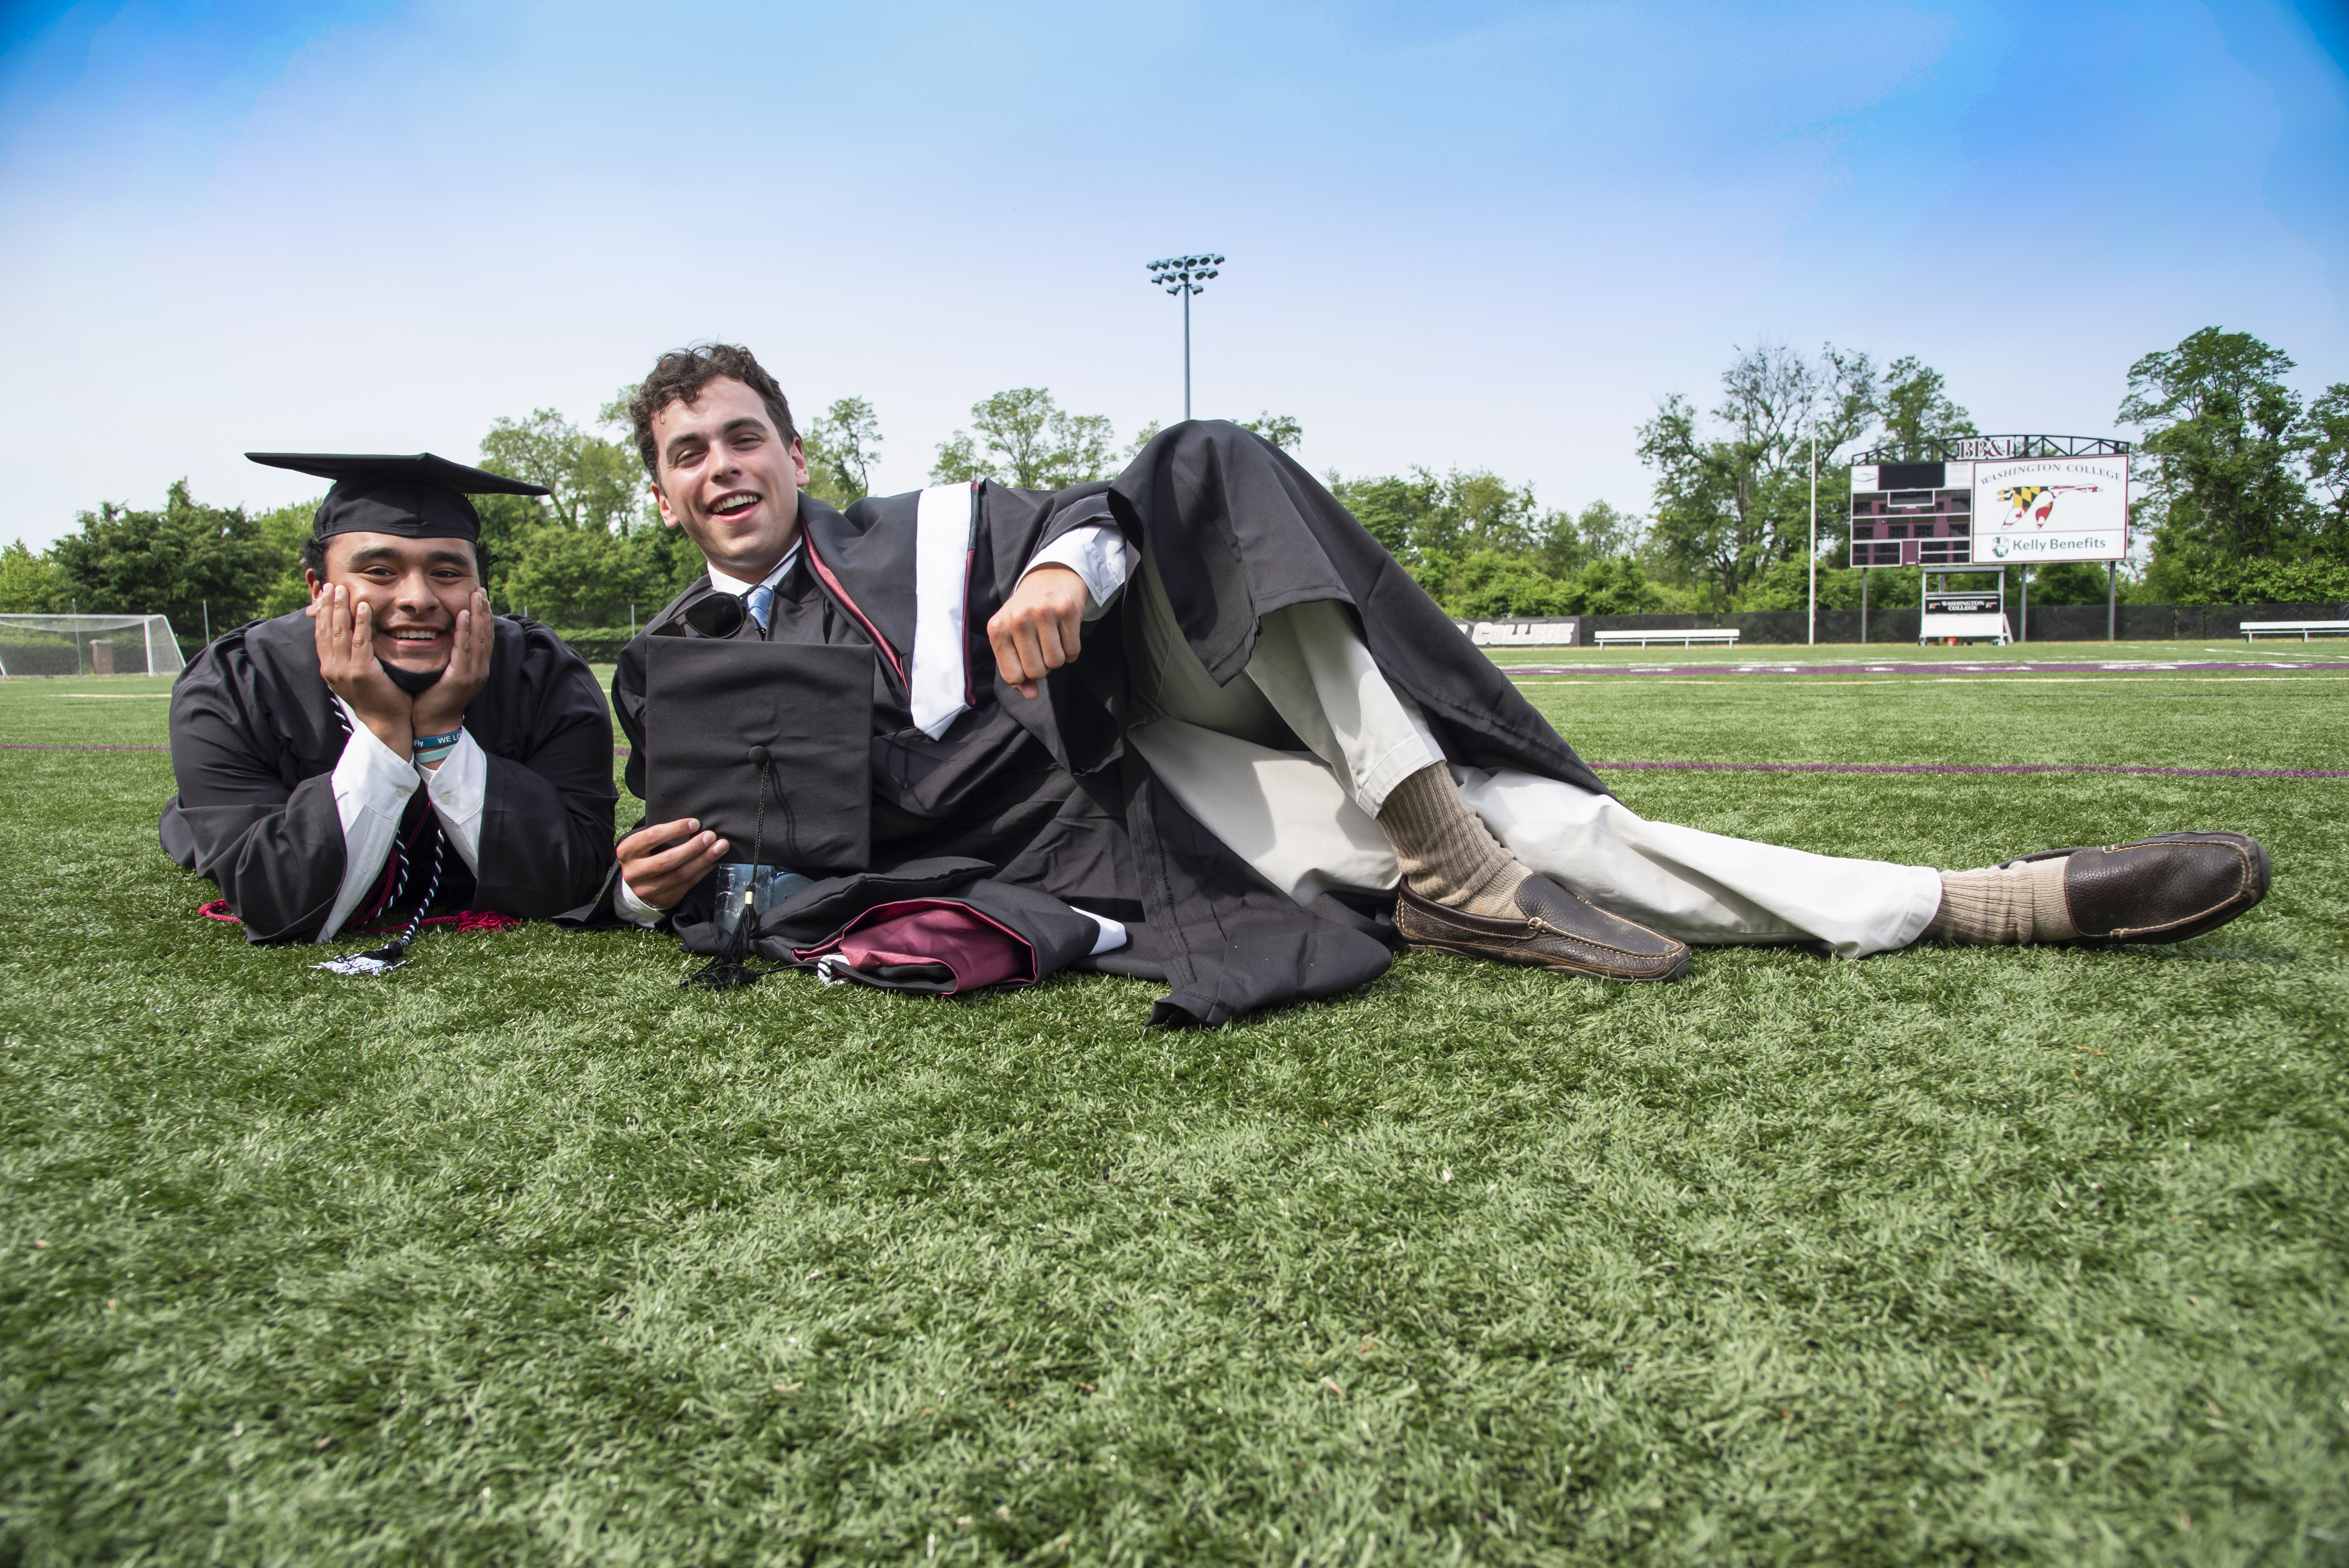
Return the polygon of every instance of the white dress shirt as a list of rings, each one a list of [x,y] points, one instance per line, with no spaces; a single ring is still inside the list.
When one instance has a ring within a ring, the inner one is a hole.
[[[1046,565],[1061,565],[1076,572],[1087,585],[1088,600],[1084,621],[1098,620],[1116,599],[1139,561],[1139,552],[1115,531],[1102,524],[1073,530],[1044,547],[1030,561],[1021,576]]]
[[[757,583],[736,578],[713,566],[708,567],[707,573],[714,588],[739,597],[747,595],[754,587],[762,585],[772,588],[778,585],[802,553],[802,544],[795,536],[794,542],[776,566]]]
[[[419,786],[428,789],[444,835],[471,872],[478,875],[480,841],[486,791],[486,755],[469,733],[462,735],[436,769],[423,769],[410,758],[398,758],[338,695],[335,698],[352,731],[331,776],[346,846],[346,872],[336,901],[316,940],[332,941],[373,885],[389,856],[407,802]]]

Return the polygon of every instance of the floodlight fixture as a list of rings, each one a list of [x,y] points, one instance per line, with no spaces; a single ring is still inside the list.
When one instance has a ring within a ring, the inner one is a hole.
[[[1146,263],[1154,285],[1163,287],[1168,294],[1179,295],[1183,303],[1184,364],[1185,396],[1184,418],[1187,422],[1192,417],[1192,377],[1190,335],[1190,297],[1203,291],[1206,281],[1216,278],[1226,257],[1216,253],[1199,253],[1165,258]]]

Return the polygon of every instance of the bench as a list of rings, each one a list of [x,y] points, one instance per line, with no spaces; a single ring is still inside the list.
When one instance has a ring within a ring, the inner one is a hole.
[[[1604,646],[1636,643],[1642,649],[1651,642],[1676,643],[1684,647],[1699,644],[1734,645],[1741,635],[1739,627],[1674,630],[1602,630],[1591,634],[1594,645]]]
[[[2279,635],[2299,634],[2305,643],[2313,634],[2349,634],[2349,620],[2306,620],[2299,621],[2249,622],[2239,623],[2239,629],[2246,635],[2247,643],[2253,642],[2261,634]]]

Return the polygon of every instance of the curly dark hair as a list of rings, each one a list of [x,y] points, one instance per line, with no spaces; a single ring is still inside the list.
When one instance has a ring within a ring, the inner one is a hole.
[[[708,384],[721,377],[738,380],[760,396],[787,445],[801,441],[786,398],[774,378],[761,367],[749,349],[734,345],[709,343],[664,353],[630,398],[628,407],[639,455],[649,473],[657,480],[657,452],[652,428],[653,416],[674,402],[694,405]]]

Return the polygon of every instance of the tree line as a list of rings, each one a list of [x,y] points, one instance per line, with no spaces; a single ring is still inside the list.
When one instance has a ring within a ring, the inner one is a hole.
[[[1942,439],[1983,433],[1950,395],[1942,374],[1907,356],[1878,370],[1868,356],[1826,346],[1814,359],[1766,344],[1735,356],[1708,420],[1685,397],[1671,396],[1637,432],[1641,460],[1657,474],[1646,556],[1660,575],[1692,591],[1692,608],[1795,609],[1806,603],[1812,449],[1817,442],[1821,604],[1848,609],[1859,603],[1858,573],[1849,570],[1849,459],[1869,449],[1899,461],[1930,459]],[[2126,586],[2132,602],[2187,603],[2330,603],[2349,600],[2349,384],[2337,383],[2305,403],[2282,378],[2295,366],[2290,356],[2249,335],[2211,326],[2131,365],[2116,423],[2141,433],[2133,471],[2144,489],[2133,507],[2132,526],[2150,550]],[[2034,568],[2030,589],[2035,603],[2101,602],[2106,591],[2103,567],[2077,562]],[[1878,603],[1913,602],[1920,569],[1873,568]]]
[[[1856,607],[1862,573],[1848,567],[1849,459],[1864,449],[1914,461],[1942,439],[1981,433],[1940,372],[1908,355],[1879,366],[1869,354],[1825,346],[1815,356],[1766,342],[1733,353],[1711,410],[1673,393],[1632,434],[1654,487],[1644,513],[1595,500],[1578,512],[1541,506],[1533,488],[1477,468],[1325,479],[1338,498],[1447,611],[1461,617],[1802,608],[1809,590],[1811,486],[1816,451],[1821,604]],[[2151,552],[2127,585],[2131,600],[2170,603],[2327,603],[2349,600],[2349,383],[2303,401],[2282,379],[2294,362],[2252,335],[2209,327],[2132,365],[2117,421],[2142,432],[2135,526]],[[659,521],[635,448],[543,407],[522,418],[500,418],[480,444],[481,467],[547,486],[549,497],[479,497],[493,605],[567,628],[615,628],[645,618],[703,570],[691,543]],[[0,550],[0,610],[162,613],[185,641],[307,602],[297,556],[316,501],[260,511],[201,504],[180,481],[154,511],[104,501],[42,553],[18,542]],[[932,454],[933,483],[986,479],[1042,490],[1112,477],[1159,432],[1153,422],[1121,445],[1109,418],[1063,409],[1048,388],[1019,387],[988,395]],[[833,401],[803,431],[811,494],[842,507],[865,495],[884,439],[873,405],[848,396]],[[2101,602],[2106,589],[2100,567],[2073,562],[2036,568],[2030,592],[2038,603]],[[1919,569],[1872,568],[1875,603],[1913,601]],[[1298,419],[1268,412],[1242,424],[1292,453],[1304,437]],[[596,426],[626,432],[627,388],[598,411]]]

